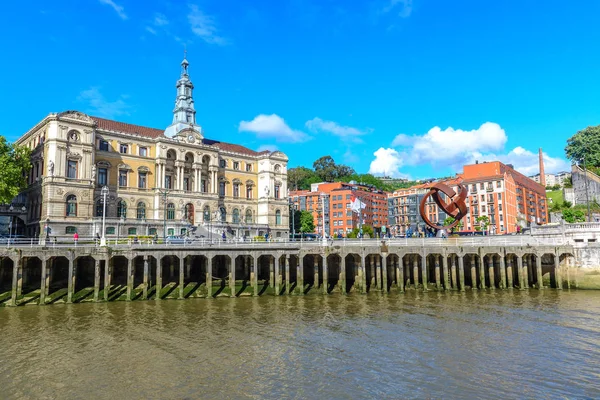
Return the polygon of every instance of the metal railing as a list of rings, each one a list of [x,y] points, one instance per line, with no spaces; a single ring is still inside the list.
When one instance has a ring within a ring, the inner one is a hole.
[[[325,242],[321,239],[300,239],[274,238],[267,241],[263,239],[225,239],[219,238],[209,239],[205,238],[195,239],[174,239],[165,241],[149,239],[133,239],[107,240],[107,247],[140,248],[166,248],[170,247],[205,248],[258,248],[273,247],[295,249],[323,247],[379,246],[383,244],[396,247],[452,247],[456,246],[477,247],[541,246],[569,246],[575,244],[571,239],[562,237],[540,238],[528,235],[493,235],[485,236],[438,238],[411,238],[329,239]],[[81,237],[77,240],[61,238],[43,241],[38,238],[19,238],[8,241],[4,238],[0,241],[0,245],[8,248],[37,247],[55,248],[94,247],[100,247],[100,241],[92,237]]]

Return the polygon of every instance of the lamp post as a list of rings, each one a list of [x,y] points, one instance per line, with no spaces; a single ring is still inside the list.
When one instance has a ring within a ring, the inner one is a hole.
[[[325,228],[325,197],[326,197],[325,193],[321,193],[322,207],[322,242],[323,246],[327,246],[327,238]]]
[[[291,215],[292,233],[292,241],[295,241],[295,217],[296,205],[293,201],[292,198],[289,198],[289,202],[291,211]]]
[[[101,190],[101,194],[103,198],[103,203],[102,224],[102,233],[101,237],[100,246],[106,246],[105,228],[106,210],[106,205],[107,197],[109,193],[109,189],[106,185],[104,186],[103,186]]]
[[[9,224],[9,232],[8,245],[10,245],[10,243],[12,236],[13,217],[11,214]],[[14,212],[14,208],[12,205],[8,208],[12,215],[13,210]]]
[[[159,189],[158,192],[163,198],[164,207],[163,220],[163,244],[166,243],[166,229],[167,209],[167,197],[169,193],[169,190],[165,189]]]

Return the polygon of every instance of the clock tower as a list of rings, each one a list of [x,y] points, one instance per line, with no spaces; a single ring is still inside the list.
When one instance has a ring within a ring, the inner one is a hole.
[[[189,141],[194,141],[202,138],[202,128],[196,122],[196,111],[194,107],[193,92],[194,87],[189,77],[188,69],[189,63],[184,56],[181,66],[181,73],[180,78],[177,82],[176,86],[177,90],[177,94],[173,116],[172,124],[165,130],[165,136],[170,137],[181,137],[182,140]]]

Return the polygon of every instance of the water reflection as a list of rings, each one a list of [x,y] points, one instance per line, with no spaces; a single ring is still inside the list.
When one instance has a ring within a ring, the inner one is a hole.
[[[463,398],[600,397],[599,375],[596,361],[600,355],[600,292],[510,291],[445,292],[411,292],[401,295],[275,297],[147,302],[65,305],[0,309],[0,330],[3,334],[0,349],[0,384],[3,398],[212,398],[217,396],[235,398],[389,398],[458,397]]]

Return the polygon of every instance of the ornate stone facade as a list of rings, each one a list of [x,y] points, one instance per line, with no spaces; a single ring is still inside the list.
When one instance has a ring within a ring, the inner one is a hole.
[[[205,138],[201,127],[196,124],[191,82],[188,73],[188,63],[184,59],[181,76],[177,83],[177,97],[172,123],[166,130],[156,129],[90,116],[78,111],[68,111],[49,115],[19,139],[16,144],[29,146],[33,151],[29,186],[18,198],[27,205],[26,234],[31,235],[72,236],[76,230],[82,236],[101,235],[102,217],[104,210],[101,193],[102,186],[108,186],[105,233],[108,239],[128,236],[193,234],[198,236],[225,235],[229,238],[251,237],[270,233],[274,237],[287,237],[288,227],[287,173],[287,156],[281,152],[254,151],[242,146]]]

